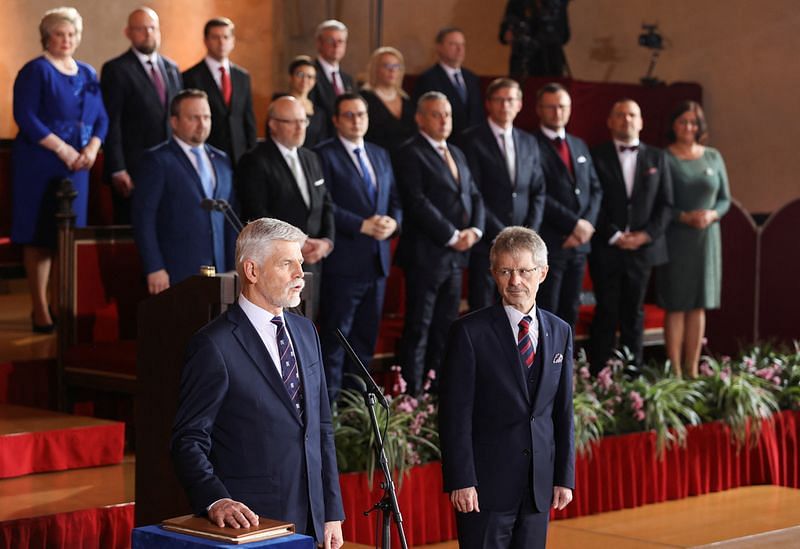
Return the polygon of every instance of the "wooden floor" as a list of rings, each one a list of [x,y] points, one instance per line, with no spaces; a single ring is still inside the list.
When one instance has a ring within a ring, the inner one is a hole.
[[[800,490],[769,486],[757,486],[581,518],[552,522],[548,543],[548,549],[597,548],[607,549],[712,547],[727,549],[760,548],[800,548]],[[121,465],[33,475],[0,481],[0,521],[44,515],[94,507],[129,503],[134,500],[134,457],[128,455]],[[0,294],[0,361],[51,358],[55,356],[56,337],[35,335],[30,332],[30,300],[18,287],[13,294]],[[456,541],[425,546],[429,549],[456,549]],[[347,543],[347,547],[358,549],[369,547]]]

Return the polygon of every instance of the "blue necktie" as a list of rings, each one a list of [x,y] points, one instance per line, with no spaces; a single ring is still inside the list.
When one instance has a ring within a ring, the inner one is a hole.
[[[459,94],[460,100],[461,98],[462,103],[467,104],[467,91],[460,71],[454,72],[454,79],[456,83],[456,88]]]
[[[214,261],[216,270],[220,273],[225,272],[226,268],[225,253],[225,244],[224,213],[217,211],[211,211],[210,215],[212,230]],[[191,147],[191,151],[195,157],[197,164],[197,169],[206,198],[213,198],[214,194],[214,188],[212,176],[204,160],[201,147]]]
[[[204,160],[202,153],[202,149],[199,147],[193,147],[190,149],[196,159],[197,170],[206,198],[213,198],[214,192],[213,179]]]
[[[277,328],[276,336],[280,358],[280,364],[283,382],[289,396],[302,421],[304,411],[303,406],[303,398],[296,358],[293,350],[289,342],[288,334],[282,319],[280,316],[275,316],[271,321]]]
[[[353,151],[357,159],[360,169],[362,175],[362,179],[365,185],[369,199],[374,206],[375,203],[375,184],[367,167],[366,163],[361,155],[361,149],[356,147]]]

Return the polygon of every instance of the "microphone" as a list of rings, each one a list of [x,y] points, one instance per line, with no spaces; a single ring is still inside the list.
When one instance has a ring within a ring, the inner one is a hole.
[[[222,212],[228,222],[234,229],[238,235],[244,227],[239,217],[233,210],[228,201],[223,199],[205,198],[200,203],[201,208],[206,211],[217,211]]]

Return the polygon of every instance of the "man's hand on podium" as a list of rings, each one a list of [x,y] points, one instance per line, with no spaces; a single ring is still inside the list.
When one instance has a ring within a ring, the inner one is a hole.
[[[258,516],[254,513],[244,504],[233,500],[229,498],[224,498],[214,503],[208,511],[208,518],[219,527],[243,528],[247,528],[251,526],[257,526],[259,522]]]

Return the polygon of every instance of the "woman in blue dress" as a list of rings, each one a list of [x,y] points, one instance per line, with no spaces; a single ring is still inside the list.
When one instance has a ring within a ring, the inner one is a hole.
[[[58,8],[45,12],[39,27],[44,53],[26,64],[19,72],[14,85],[13,112],[19,131],[13,147],[13,206],[12,241],[23,246],[23,257],[33,303],[32,324],[34,332],[49,333],[55,328],[48,305],[47,291],[56,243],[56,225],[54,216],[56,208],[55,186],[62,178],[71,178],[78,194],[74,204],[77,226],[86,226],[89,170],[94,163],[108,125],[96,72],[91,66],[74,60],[73,55],[80,42],[82,29],[82,16],[73,8]]]

